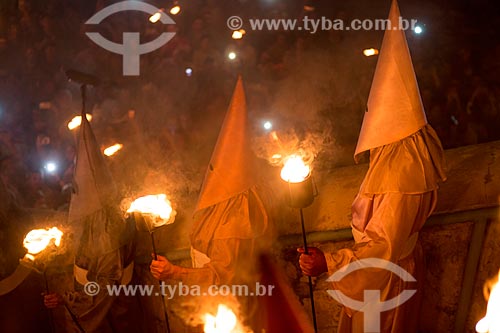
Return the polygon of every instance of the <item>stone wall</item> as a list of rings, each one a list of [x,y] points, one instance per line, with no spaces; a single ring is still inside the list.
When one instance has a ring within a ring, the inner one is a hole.
[[[445,220],[458,213],[498,206],[500,195],[500,141],[486,144],[464,147],[447,151],[448,180],[440,186],[438,203],[433,219],[433,226],[425,226],[420,237],[425,253],[427,266],[423,305],[420,314],[420,332],[453,332],[465,274],[473,274],[475,280],[472,298],[464,332],[475,332],[474,328],[477,321],[485,315],[486,305],[482,291],[484,282],[497,274],[500,267],[500,228],[499,215],[490,220],[486,228],[486,237],[482,246],[481,257],[477,271],[469,272],[465,270],[474,222],[466,219],[450,224]],[[312,206],[305,210],[306,227],[312,236],[327,231],[349,228],[351,219],[350,203],[356,194],[367,169],[367,165],[361,165],[332,170],[329,174],[321,176],[317,183],[319,194]],[[297,263],[296,247],[301,244],[287,241],[277,256],[306,311],[310,312],[310,305],[307,281],[300,273]],[[322,280],[315,280],[315,298],[320,332],[335,332],[341,307],[327,295],[328,283]],[[329,241],[311,244],[329,252],[353,245],[352,241]],[[300,233],[298,219],[296,223],[286,223],[278,226],[283,239],[288,239],[287,235]]]

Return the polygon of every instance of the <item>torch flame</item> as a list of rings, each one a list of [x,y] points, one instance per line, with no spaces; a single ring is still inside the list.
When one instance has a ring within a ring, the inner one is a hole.
[[[117,143],[113,145],[104,149],[104,155],[108,156],[108,157],[113,155],[117,152],[123,148],[123,144]]]
[[[158,12],[154,13],[154,14],[150,16],[149,21],[153,23],[154,23],[158,22],[161,17],[161,12]]]
[[[204,333],[234,333],[237,323],[237,318],[233,311],[229,308],[223,304],[219,304],[216,316],[211,315],[213,314],[205,314],[205,318]]]
[[[150,195],[138,198],[132,203],[130,207],[127,211],[127,213],[135,212],[139,212],[144,215],[148,215],[152,217],[154,221],[154,227],[157,227],[174,222],[175,215],[175,211],[173,210],[171,202],[167,198],[166,194],[160,194],[156,195]]]
[[[500,286],[498,281],[494,283],[491,289],[487,309],[486,316],[479,321],[476,326],[476,331],[479,333],[500,333],[500,318],[498,314],[500,313]],[[500,281],[500,270],[498,277]]]
[[[178,5],[173,6],[170,10],[170,14],[175,15],[179,14],[181,10],[181,7]]]
[[[239,29],[241,30],[237,30],[233,31],[232,36],[232,38],[236,40],[238,39],[242,39],[243,37],[246,33],[247,32],[243,29]]]
[[[35,229],[29,232],[26,236],[23,242],[24,247],[28,250],[29,257],[34,258],[33,256],[43,251],[50,243],[52,239],[54,239],[54,243],[57,247],[60,246],[61,239],[63,234],[57,227],[53,227],[49,229]]]
[[[69,130],[73,130],[77,128],[81,125],[81,116],[75,116],[68,124],[68,128]],[[90,114],[86,114],[86,117],[89,122],[92,120],[92,115]]]
[[[367,57],[374,56],[374,55],[378,55],[379,53],[378,49],[370,48],[368,49],[363,50],[363,54]]]
[[[281,178],[286,181],[292,183],[299,183],[304,181],[310,174],[310,167],[304,163],[302,157],[295,155],[290,155],[286,160],[284,166],[281,171]]]

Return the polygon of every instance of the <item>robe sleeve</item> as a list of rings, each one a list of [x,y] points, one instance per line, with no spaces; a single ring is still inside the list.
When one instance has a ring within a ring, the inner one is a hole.
[[[379,258],[396,263],[411,253],[415,245],[416,237],[415,233],[419,231],[434,208],[437,196],[435,190],[426,193],[414,194],[388,193],[370,196],[358,195],[353,204],[353,232],[357,234],[355,246],[351,249],[342,249],[335,253],[329,253],[325,254],[330,275],[352,262],[357,260],[371,258]],[[390,272],[384,269],[374,269],[370,268],[352,272],[339,281],[333,283],[333,288],[340,291],[348,297],[358,300],[363,300],[364,290],[381,290],[381,298],[388,294],[391,276]],[[352,315],[352,310],[346,309],[347,313]]]
[[[91,261],[87,277],[89,281],[96,282],[100,288],[100,292],[94,296],[89,296],[82,290],[66,292],[63,296],[66,303],[73,313],[77,316],[80,323],[86,331],[94,331],[101,328],[106,325],[106,317],[113,304],[115,297],[108,295],[107,286],[119,285],[123,269],[121,251],[116,250],[112,252]]]
[[[253,251],[254,240],[245,239],[231,238],[229,239],[216,239],[212,241],[210,250],[208,256],[211,261],[200,268],[184,269],[181,273],[174,276],[174,279],[180,279],[184,284],[193,285],[201,285],[205,286],[212,285],[230,285],[234,283],[241,271],[238,267],[242,263],[246,262]]]

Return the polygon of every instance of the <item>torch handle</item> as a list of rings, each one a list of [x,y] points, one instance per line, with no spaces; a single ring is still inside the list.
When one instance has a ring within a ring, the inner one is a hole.
[[[311,276],[308,276],[308,281],[310,298],[311,302],[311,309],[314,328],[314,332],[317,332],[317,322],[315,308],[314,294],[314,290]],[[300,208],[300,212],[301,224],[303,240],[305,255],[309,254],[306,235],[304,219],[303,210],[304,209]]]
[[[83,117],[86,117],[86,111],[85,113],[86,105],[86,90],[87,86],[86,84],[82,84],[80,88],[82,101],[82,123],[83,121]]]
[[[44,281],[45,285],[45,290],[48,295],[49,292],[49,288],[48,281],[45,269],[43,272]]]
[[[301,224],[303,240],[305,254],[309,254],[307,242],[305,227],[304,219],[303,210],[304,209],[300,208],[300,212]]]
[[[154,236],[154,232],[152,230],[150,233],[152,243],[152,247],[155,261],[156,260],[158,260],[158,258],[156,248]]]
[[[55,327],[53,315],[51,309],[48,309],[50,326],[51,332],[55,333]],[[45,270],[43,270],[43,274],[45,286],[45,291],[48,296],[49,293],[49,288],[47,276]]]
[[[79,322],[76,316],[71,310],[67,304],[65,303],[64,305],[66,309],[70,315],[70,316],[75,324],[78,328],[81,333],[85,333],[85,331]]]
[[[164,291],[163,283],[164,282],[160,280],[159,282],[161,286],[161,297],[165,315],[165,320],[167,331],[167,333],[169,333],[171,332],[170,327],[168,314],[165,302],[163,291]],[[155,261],[156,260],[158,260],[156,248],[155,244],[154,233],[153,231],[150,232],[151,237],[153,252]]]

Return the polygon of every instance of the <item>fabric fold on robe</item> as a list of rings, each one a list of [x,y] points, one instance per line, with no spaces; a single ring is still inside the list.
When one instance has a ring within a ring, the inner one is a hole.
[[[248,257],[254,253],[257,240],[265,234],[268,229],[269,222],[265,206],[257,190],[257,185],[252,188],[227,200],[199,211],[195,217],[195,223],[190,236],[193,249],[209,258],[204,265],[193,265],[198,268],[205,268],[206,272],[195,279],[202,280],[206,283],[217,284],[230,284],[235,282],[236,275],[239,271],[236,266],[247,261]]]
[[[342,249],[335,253],[325,253],[330,275],[352,262],[368,258],[379,258],[395,263],[417,278],[417,284],[403,281],[393,273],[383,269],[365,269],[352,272],[339,281],[333,283],[333,288],[356,300],[363,301],[365,290],[381,290],[381,301],[389,300],[399,295],[403,289],[420,289],[423,281],[422,270],[424,266],[424,259],[420,246],[417,241],[418,233],[436,206],[438,182],[445,179],[443,157],[439,140],[428,124],[416,133],[400,141],[371,150],[370,167],[359,192],[352,205],[352,225],[355,244],[352,249]],[[417,295],[401,306],[382,313],[381,324],[381,332],[414,332],[418,323],[410,321],[418,319],[419,303],[419,291]],[[345,307],[337,332],[363,332],[363,313]]]
[[[68,220],[71,225],[81,230],[81,235],[77,242],[78,246],[75,255],[75,281],[74,290],[66,292],[64,296],[66,303],[78,318],[80,323],[86,332],[135,332],[135,325],[131,316],[134,297],[109,296],[106,289],[110,286],[131,282],[122,280],[126,266],[130,269],[132,264],[134,247],[132,243],[135,230],[133,226],[125,220],[119,208],[120,197],[107,166],[91,127],[86,117],[82,116],[78,143],[78,147],[74,178],[74,192],[71,199]],[[94,281],[100,286],[100,292],[94,296],[89,296],[83,292],[82,280]]]

